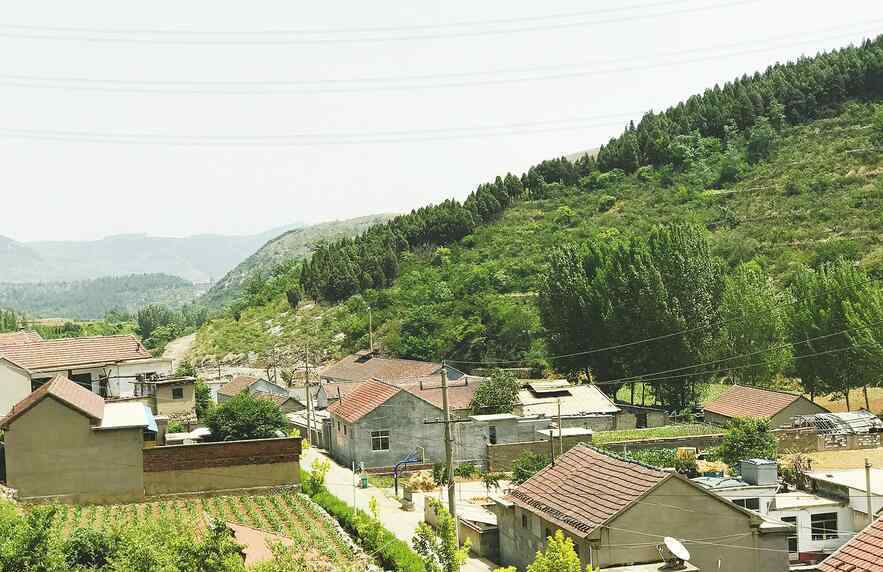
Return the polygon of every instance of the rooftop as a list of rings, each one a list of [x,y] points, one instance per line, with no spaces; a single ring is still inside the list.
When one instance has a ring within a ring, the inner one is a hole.
[[[559,399],[561,404],[561,416],[577,416],[591,414],[612,414],[621,411],[597,386],[589,384],[563,386],[557,382],[553,382],[547,387],[556,387],[556,393],[550,393],[544,390],[535,394],[530,388],[537,383],[531,383],[529,387],[519,391],[518,399],[524,416],[544,415],[549,416],[557,416]]]
[[[0,346],[5,345],[10,345],[19,343],[23,343],[43,341],[42,335],[34,331],[29,331],[23,330],[21,331],[0,333]]]
[[[883,517],[880,517],[823,561],[818,567],[819,572],[883,572]]]
[[[332,383],[323,383],[321,386],[325,391],[327,399],[336,399],[345,397],[354,391],[359,387],[360,382],[350,382],[336,383],[330,382]]]
[[[380,406],[402,390],[389,384],[377,381],[367,381],[362,384],[346,398],[336,402],[329,406],[328,411],[340,417],[350,423],[354,423]]]
[[[63,375],[58,375],[51,380],[44,384],[13,406],[9,413],[0,422],[0,428],[5,429],[18,418],[45,398],[53,398],[96,421],[100,421],[104,413],[105,403],[101,397],[94,393],[73,382]]]
[[[797,400],[802,399],[800,395],[779,391],[735,385],[713,400],[704,405],[704,411],[732,418],[736,417],[769,418],[774,416]]]
[[[377,357],[367,352],[361,352],[346,357],[322,370],[319,375],[324,378],[346,381],[358,381],[377,380],[391,382],[411,378],[418,378],[432,375],[440,370],[442,365],[438,363],[399,359]]]
[[[608,454],[587,445],[578,445],[559,457],[554,466],[548,466],[520,485],[511,490],[507,497],[517,506],[539,514],[545,519],[580,537],[584,537],[625,509],[666,479],[672,477],[670,473],[633,461]],[[602,497],[606,502],[597,502]]]
[[[248,388],[259,380],[257,377],[245,375],[235,375],[231,381],[225,384],[218,390],[218,394],[233,397],[237,395]]]
[[[814,415],[802,416],[795,418],[793,423],[795,427],[814,427],[817,434],[827,435],[860,434],[883,431],[883,421],[871,412],[864,410],[858,411],[834,413],[823,413]]]
[[[566,427],[561,430],[555,429],[543,429],[537,430],[537,433],[544,435],[548,437],[551,434],[556,437],[560,435],[565,437],[572,436],[590,436],[594,433],[592,429],[579,427]]]
[[[861,491],[866,491],[866,477],[864,468],[858,468],[856,469],[846,469],[814,471],[806,473],[809,478],[820,481],[847,487]],[[883,469],[871,468],[871,493],[877,495],[883,495]]]
[[[464,410],[469,409],[476,390],[484,379],[475,377],[465,376],[456,380],[451,380],[448,384],[448,399],[450,410]],[[396,382],[395,385],[441,409],[443,405],[442,391],[440,378],[435,377]]]
[[[105,404],[101,423],[95,428],[102,430],[112,429],[133,428],[137,427],[150,429],[154,432],[158,430],[151,410],[147,405],[137,402],[111,402]]]
[[[108,364],[129,361],[149,359],[153,357],[150,353],[134,336],[128,335],[118,336],[99,336],[6,343],[0,342],[0,355],[19,366],[29,370],[44,370],[96,364]]]
[[[780,493],[775,495],[773,504],[769,509],[778,511],[787,510],[794,510],[804,508],[827,506],[837,506],[841,504],[839,501],[823,497],[804,491],[792,491],[794,492]]]
[[[698,477],[690,479],[695,483],[709,490],[720,490],[744,488],[758,486],[750,484],[737,477],[728,477]],[[777,484],[767,485],[768,487],[777,488]]]

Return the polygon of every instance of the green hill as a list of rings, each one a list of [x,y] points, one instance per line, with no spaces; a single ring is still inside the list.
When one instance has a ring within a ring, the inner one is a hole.
[[[883,270],[883,192],[883,105],[883,38],[863,44],[785,64],[712,88],[661,113],[650,113],[593,155],[544,161],[519,177],[510,174],[478,187],[463,203],[451,200],[400,216],[359,236],[320,245],[303,267],[299,282],[308,297],[320,301],[292,312],[283,298],[210,322],[200,333],[196,351],[202,355],[310,346],[332,355],[368,345],[368,306],[372,311],[376,337],[390,353],[421,359],[453,359],[462,361],[516,360],[547,366],[547,335],[541,324],[536,297],[553,249],[565,243],[610,242],[629,236],[646,236],[655,225],[684,221],[705,227],[712,252],[724,261],[724,273],[751,259],[780,287],[789,285],[797,269],[845,258],[878,278]]]
[[[236,300],[241,293],[243,284],[252,276],[269,274],[275,266],[287,261],[302,259],[309,254],[315,243],[325,240],[336,240],[345,236],[353,236],[363,232],[373,225],[391,219],[394,215],[379,214],[346,220],[323,223],[290,230],[268,241],[262,247],[239,264],[211,287],[201,300],[211,308],[220,308]]]

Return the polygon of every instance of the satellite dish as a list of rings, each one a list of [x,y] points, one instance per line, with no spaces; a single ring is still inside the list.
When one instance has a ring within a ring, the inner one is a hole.
[[[671,554],[678,559],[685,562],[690,559],[690,553],[680,541],[672,537],[664,537],[664,544]]]

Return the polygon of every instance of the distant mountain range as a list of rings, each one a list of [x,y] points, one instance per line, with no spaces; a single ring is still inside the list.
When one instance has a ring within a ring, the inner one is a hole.
[[[160,273],[179,277],[195,283],[208,282],[225,274],[271,239],[293,229],[305,227],[300,222],[257,234],[242,236],[214,235],[205,234],[182,238],[158,237],[142,234],[115,235],[94,241],[53,241],[19,242],[0,235],[0,282],[13,283],[75,281],[111,276]]]
[[[267,272],[280,263],[287,260],[306,258],[310,253],[314,244],[322,240],[333,240],[362,233],[372,225],[388,221],[396,215],[392,214],[379,214],[345,220],[329,222],[290,230],[270,240],[258,250],[235,267],[220,280],[202,297],[201,301],[216,309],[233,301],[239,296],[243,284],[251,276],[260,272]]]

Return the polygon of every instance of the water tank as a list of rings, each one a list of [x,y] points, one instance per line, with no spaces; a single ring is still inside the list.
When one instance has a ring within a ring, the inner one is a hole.
[[[749,459],[740,461],[740,469],[742,476],[742,480],[751,485],[774,485],[778,483],[777,462],[773,460],[761,459]]]

